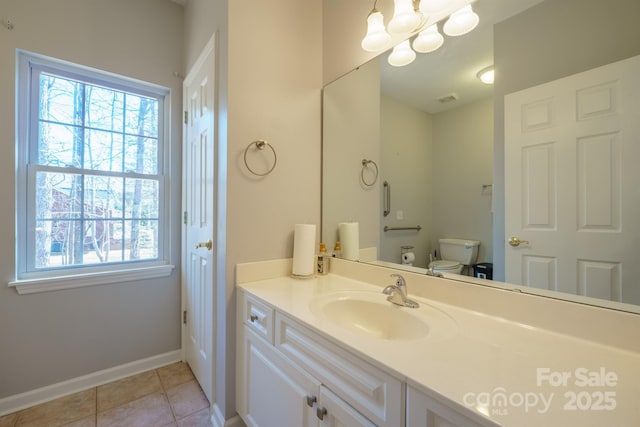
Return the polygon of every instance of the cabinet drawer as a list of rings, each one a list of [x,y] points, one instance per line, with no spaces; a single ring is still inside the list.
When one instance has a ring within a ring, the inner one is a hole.
[[[395,427],[404,425],[404,410],[403,387],[401,381],[367,363],[310,330],[301,326],[284,315],[276,313],[276,327],[275,346],[286,356],[319,380],[323,384],[369,419],[379,426]]]
[[[240,295],[242,299],[242,318],[245,325],[246,325],[260,336],[266,339],[269,343],[273,344],[274,332],[274,310],[270,307],[248,295],[241,291]]]

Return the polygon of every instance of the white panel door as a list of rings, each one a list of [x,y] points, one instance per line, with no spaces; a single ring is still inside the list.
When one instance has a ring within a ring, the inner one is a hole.
[[[184,216],[183,220],[182,277],[184,318],[183,339],[183,348],[186,360],[210,402],[213,402],[213,367],[214,320],[213,311],[215,294],[214,289],[214,264],[216,249],[212,243],[216,241],[215,228],[215,210],[216,206],[214,198],[215,172],[214,168],[215,144],[215,114],[214,107],[215,85],[215,62],[214,39],[212,39],[200,58],[189,73],[183,85],[183,94],[185,117],[183,129],[183,202]]]
[[[640,290],[634,290],[634,279],[640,276],[640,259],[638,255],[640,240],[640,93],[640,56],[621,61],[505,96],[505,184],[506,280],[511,283],[611,300],[640,304]],[[526,242],[512,246],[509,241],[512,236]]]

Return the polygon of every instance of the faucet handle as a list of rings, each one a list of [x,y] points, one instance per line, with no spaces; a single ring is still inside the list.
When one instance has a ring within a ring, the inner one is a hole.
[[[396,286],[400,287],[402,286],[406,286],[406,283],[404,277],[399,274],[391,274],[390,277],[395,277],[396,279]]]

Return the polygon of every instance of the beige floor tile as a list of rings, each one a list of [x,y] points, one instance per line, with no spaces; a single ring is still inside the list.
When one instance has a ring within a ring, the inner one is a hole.
[[[178,420],[201,410],[209,407],[209,402],[197,382],[193,380],[170,389],[166,391],[167,396],[176,419]]]
[[[176,386],[195,379],[192,372],[187,364],[182,362],[178,362],[158,369],[157,370],[159,376],[166,391],[167,390]]]
[[[17,420],[17,413],[13,413],[8,415],[2,416],[0,418],[0,427],[14,427]]]
[[[150,394],[163,391],[158,374],[154,371],[148,371],[97,387],[97,411],[101,412],[138,399]]]
[[[98,413],[97,422],[98,427],[155,427],[167,425],[175,421],[165,395],[161,393],[155,393],[123,405],[106,411]]]
[[[59,427],[95,414],[96,408],[96,389],[92,388],[87,390],[67,396],[18,412],[18,421],[15,427]]]
[[[197,412],[189,416],[178,421],[178,427],[213,427],[210,416],[210,412],[208,408]]]
[[[96,427],[96,417],[97,416],[93,415],[92,416],[67,424],[66,424],[62,427]]]

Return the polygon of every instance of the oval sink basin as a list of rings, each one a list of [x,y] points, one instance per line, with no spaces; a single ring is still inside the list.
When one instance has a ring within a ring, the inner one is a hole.
[[[321,297],[313,301],[310,306],[311,311],[317,316],[349,331],[377,338],[391,340],[408,340],[421,338],[427,336],[430,331],[430,326],[424,319],[410,312],[409,310],[421,310],[400,307],[387,301],[385,296],[381,293],[361,292],[340,292]]]

